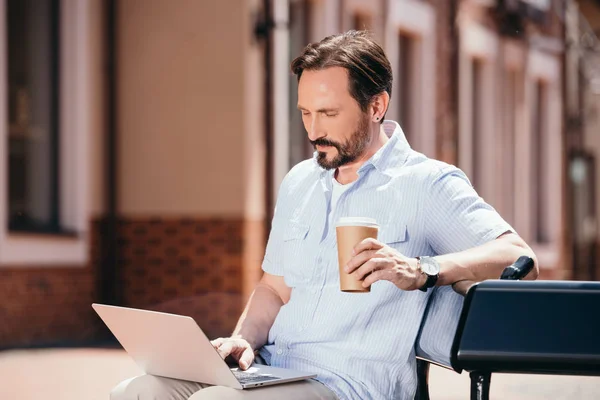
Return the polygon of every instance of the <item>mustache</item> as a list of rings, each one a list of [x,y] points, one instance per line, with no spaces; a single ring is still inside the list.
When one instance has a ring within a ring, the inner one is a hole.
[[[338,149],[341,147],[339,143],[328,140],[323,138],[321,138],[314,140],[310,140],[310,142],[313,147],[320,146],[329,146],[334,147]]]

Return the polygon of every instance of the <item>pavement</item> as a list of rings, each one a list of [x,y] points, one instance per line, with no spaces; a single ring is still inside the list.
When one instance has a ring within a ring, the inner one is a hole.
[[[140,370],[124,351],[115,349],[72,349],[13,350],[0,352],[0,400],[37,400],[42,398],[46,400],[107,400],[111,388],[126,378],[140,374]],[[525,400],[575,400],[600,399],[600,377],[582,377],[531,375],[494,374],[492,380],[490,399]],[[463,400],[469,397],[469,378],[467,373],[460,374],[437,367],[432,367],[430,374],[430,394],[432,400]]]

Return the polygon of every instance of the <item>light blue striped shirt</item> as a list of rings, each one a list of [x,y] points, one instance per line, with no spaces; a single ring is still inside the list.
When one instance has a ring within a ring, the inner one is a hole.
[[[370,217],[378,221],[380,228],[378,239],[409,257],[444,254],[472,248],[494,239],[512,228],[487,204],[478,196],[463,173],[455,167],[426,157],[410,148],[399,125],[393,121],[385,121],[384,129],[390,140],[358,170],[358,179],[340,197],[333,216],[329,219],[333,172],[320,168],[314,159],[301,162],[288,173],[281,186],[262,269],[270,274],[283,276],[287,285],[292,288],[290,301],[281,308],[269,333],[268,342],[259,352],[269,365],[317,373],[317,379],[334,391],[340,399],[413,399],[416,390],[415,341],[430,292],[402,291],[386,280],[373,283],[370,294],[340,292],[335,228],[327,220],[335,221],[341,217]]]

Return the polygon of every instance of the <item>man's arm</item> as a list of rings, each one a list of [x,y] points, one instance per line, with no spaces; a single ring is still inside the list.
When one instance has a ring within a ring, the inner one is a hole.
[[[523,239],[513,232],[511,227],[504,221],[492,207],[483,201],[475,191],[463,172],[452,166],[442,169],[432,182],[431,188],[427,193],[427,213],[425,214],[428,240],[435,253],[440,254],[436,258],[441,268],[438,285],[446,285],[453,284],[454,289],[463,294],[473,283],[492,278],[499,278],[504,268],[512,264],[522,255],[530,256],[534,261],[534,267],[525,279],[536,279],[539,271],[537,260],[533,252]]]
[[[513,233],[506,233],[496,239],[479,246],[457,253],[441,255],[435,257],[440,264],[440,273],[437,285],[449,285],[461,281],[469,281],[478,282],[487,279],[498,279],[505,268],[514,263],[520,256],[525,255],[531,257],[534,261],[534,268],[524,279],[536,279],[539,273],[537,258],[531,249],[520,236]]]
[[[237,324],[232,336],[245,339],[251,345],[253,349],[257,349],[263,346],[267,341],[269,331],[281,307],[289,301],[291,290],[285,283],[283,277],[264,273],[251,296]]]
[[[525,279],[536,279],[539,271],[536,258],[533,252],[525,242],[517,235],[513,233],[505,233],[496,239],[481,245],[463,251],[437,256],[436,260],[440,263],[440,274],[436,285],[452,285],[457,292],[464,294],[473,283],[488,279],[499,278],[504,268],[512,264],[522,255],[526,255],[534,259],[534,267]],[[367,287],[379,280],[387,280],[393,283],[399,288],[405,290],[414,290],[424,286],[428,276],[418,271],[417,259],[404,256],[392,248],[374,239],[365,239],[354,248],[355,254],[346,267],[348,273],[354,273],[356,279],[364,279],[363,286]]]
[[[289,183],[295,173],[302,170],[302,165],[308,164],[302,163],[293,168],[286,176],[280,186],[270,232],[262,265],[263,275],[252,294],[230,338],[219,338],[211,342],[224,359],[228,354],[238,361],[241,368],[246,369],[251,365],[254,359],[254,352],[267,342],[269,332],[282,306],[289,301],[292,289],[285,284],[284,277],[283,237],[289,222],[294,196],[290,196]]]
[[[536,256],[524,240],[514,233],[508,233],[493,241],[472,249],[463,252],[436,257],[442,266],[438,285],[450,284],[457,293],[465,295],[472,285],[482,280],[499,278],[504,268],[513,263],[522,255],[530,256],[534,261],[534,268],[523,279],[528,280],[536,280],[539,274],[539,268]],[[486,259],[491,260],[488,264],[480,262],[488,252],[492,254]],[[473,275],[469,278],[464,275]]]
[[[282,276],[273,275],[265,272],[251,296],[243,312],[231,337],[214,339],[212,343],[222,357],[225,358],[230,355],[239,362],[241,368],[246,369],[251,365],[254,359],[254,351],[263,346],[267,341],[269,331],[282,305],[288,303],[292,290],[286,285]]]

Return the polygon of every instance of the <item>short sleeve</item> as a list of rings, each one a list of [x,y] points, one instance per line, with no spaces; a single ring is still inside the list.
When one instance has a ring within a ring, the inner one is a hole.
[[[283,242],[283,235],[286,224],[286,207],[290,205],[285,200],[287,196],[285,195],[286,189],[285,185],[286,181],[285,178],[280,188],[275,208],[268,240],[262,265],[262,270],[270,274],[280,276],[284,275],[282,246]]]
[[[461,251],[478,246],[495,239],[504,233],[510,231],[514,232],[513,228],[499,215],[493,207],[485,202],[476,192],[463,172],[454,166],[448,166],[441,170],[434,178],[427,194],[425,213],[425,230],[428,236],[428,241],[435,253],[440,255]]]
[[[262,264],[263,271],[273,275],[284,276],[281,250],[282,248],[282,235],[281,222],[278,216],[276,206],[273,220],[272,221],[272,225],[267,244],[264,258]]]

